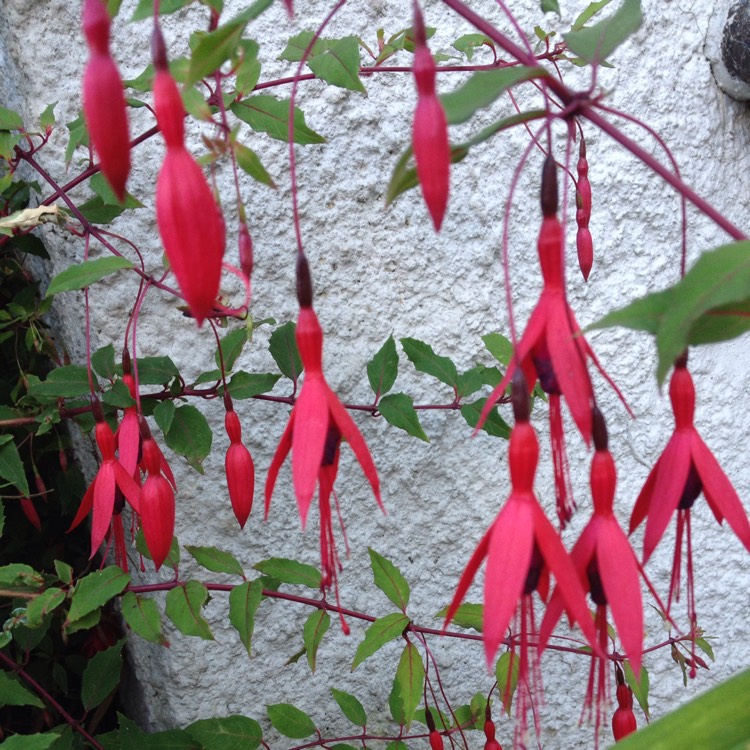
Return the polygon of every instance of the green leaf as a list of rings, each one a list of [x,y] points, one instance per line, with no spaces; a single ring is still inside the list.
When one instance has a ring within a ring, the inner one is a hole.
[[[541,9],[543,13],[554,12],[559,17],[557,18],[561,17],[561,14],[558,0],[541,0]]]
[[[138,4],[131,18],[131,22],[152,18],[154,13],[154,5],[152,0],[139,0]],[[159,7],[159,15],[162,16],[174,13],[195,0],[160,0]]]
[[[713,750],[745,750],[750,732],[750,703],[746,700],[750,687],[750,670],[746,670],[626,738],[617,744],[617,750],[677,750],[681,748],[709,748]]]
[[[491,435],[505,439],[508,439],[510,435],[510,427],[499,414],[496,405],[491,410],[481,429]],[[462,405],[460,409],[462,415],[470,427],[476,428],[478,422],[487,400],[487,398],[481,398],[474,402]]]
[[[298,62],[303,59],[305,52],[315,36],[314,32],[310,31],[303,31],[298,34],[290,38],[284,50],[281,54],[278,59],[293,62]],[[310,58],[323,53],[328,48],[325,40],[318,38],[313,45],[308,56]]]
[[[503,365],[507,367],[513,354],[513,343],[506,337],[499,333],[491,333],[482,336],[482,340],[489,353]]]
[[[125,258],[117,256],[109,256],[98,259],[87,261],[71,266],[53,277],[44,297],[48,297],[61,292],[82,289],[111,274],[123,269],[133,268],[133,264]]]
[[[443,105],[448,123],[452,125],[461,124],[468,121],[478,110],[490,105],[508,89],[520,82],[545,76],[546,72],[540,67],[535,68],[520,66],[514,66],[476,72],[462,85],[455,90],[440,97]]]
[[[672,305],[673,289],[669,289],[650,294],[636,300],[624,307],[609,313],[594,323],[587,327],[586,331],[618,326],[647,332],[655,335],[658,332],[667,310]]]
[[[689,336],[689,344],[693,346],[728,340],[742,335],[750,330],[750,299],[743,301],[721,306],[710,310],[695,321],[691,328]]]
[[[250,655],[255,615],[262,598],[262,583],[258,580],[253,581],[247,581],[233,588],[229,595],[229,620],[238,632],[249,656]]]
[[[212,546],[204,547],[185,545],[185,548],[192,557],[202,566],[211,572],[226,573],[232,575],[237,575],[244,578],[244,572],[242,566],[232,554],[218,549]]]
[[[171,382],[174,378],[179,377],[179,372],[176,366],[169,356],[154,356],[156,357],[137,358],[138,377],[140,385],[165,385]]]
[[[0,130],[23,130],[23,121],[19,114],[14,111],[0,105]]]
[[[20,134],[7,132],[8,131],[0,131],[0,158],[7,160],[13,159],[15,154],[15,147],[20,143],[22,139]],[[4,228],[2,233],[10,233]]]
[[[130,194],[126,193],[125,200],[121,203],[102,173],[97,173],[90,178],[89,185],[96,195],[100,197],[105,206],[118,206],[124,209],[129,209],[142,208],[143,204]]]
[[[177,538],[173,537],[168,555],[163,564],[164,568],[172,568],[176,569],[180,560],[180,550]],[[146,544],[142,529],[139,529],[136,535],[136,548],[140,555],[150,560],[153,558]]]
[[[153,415],[156,422],[163,434],[166,434],[170,428],[173,421],[176,408],[173,401],[166,400],[159,403],[154,409]]]
[[[194,32],[190,41],[192,51],[188,76],[187,84],[192,85],[207,77],[220,68],[222,64],[231,58],[237,49],[246,24],[238,23],[235,19],[209,32]]]
[[[230,107],[231,111],[241,120],[258,132],[263,132],[275,139],[288,142],[289,130],[288,125],[290,101],[286,100],[279,100],[272,96],[264,94],[257,94],[233,103]],[[324,138],[307,126],[302,111],[295,106],[293,122],[293,134],[294,142],[299,145],[307,145],[326,142]]]
[[[136,406],[136,402],[130,394],[129,388],[121,379],[112,384],[111,388],[104,393],[102,399],[104,403],[119,409],[123,409]]]
[[[641,666],[640,679],[637,679],[628,660],[624,660],[623,665],[624,674],[626,682],[631,688],[637,700],[647,719],[650,719],[650,713],[648,700],[650,683],[648,672],[644,665]]]
[[[409,750],[407,745],[401,741],[395,740],[397,741],[392,741],[387,745],[386,750]]]
[[[408,729],[415,711],[421,701],[424,687],[425,673],[423,662],[418,650],[412,643],[407,643],[402,653],[396,673],[395,680],[399,687],[399,694],[403,712],[403,723]]]
[[[72,583],[73,579],[73,569],[69,564],[55,559],[54,564],[55,570],[58,577],[61,582],[68,585]]]
[[[459,398],[463,398],[476,392],[484,385],[497,386],[502,380],[502,376],[498,368],[492,367],[486,367],[482,365],[478,365],[459,375],[457,394]]]
[[[367,364],[367,373],[370,386],[377,397],[384,395],[393,387],[398,373],[398,355],[392,334]]]
[[[125,589],[130,582],[130,576],[116,566],[109,566],[102,570],[91,573],[79,580],[74,589],[72,595],[71,605],[66,624],[66,629],[88,615],[93,613]]]
[[[33,706],[39,708],[44,708],[44,703],[33,693],[23,686],[15,676],[4,670],[0,670],[0,706]]]
[[[5,589],[21,589],[27,591],[35,591],[41,588],[44,584],[44,579],[42,575],[26,564],[15,563],[0,567],[0,588]]]
[[[323,637],[330,625],[330,618],[326,611],[322,609],[317,609],[312,612],[307,619],[303,627],[303,640],[307,657],[308,663],[312,672],[315,672],[317,652],[320,643]]]
[[[518,684],[520,669],[520,659],[519,655],[510,651],[504,651],[496,663],[495,672],[498,688],[498,694],[509,717],[511,714],[512,700]]]
[[[208,623],[201,614],[202,607],[206,604],[209,597],[208,591],[204,585],[198,581],[188,581],[187,583],[176,587],[167,593],[166,602],[166,614],[182,634],[189,636],[197,636],[205,640],[213,640],[213,636]]]
[[[408,605],[410,594],[409,585],[398,568],[391,562],[372,549],[368,548],[375,585],[404,613]]]
[[[588,21],[595,15],[612,2],[612,0],[595,0],[588,5],[577,17],[571,27],[571,31],[578,31],[583,28]]]
[[[191,405],[184,405],[175,409],[174,417],[168,430],[165,434],[165,439],[167,446],[187,459],[188,463],[201,473],[203,473],[202,462],[210,452],[212,441],[212,433],[205,417],[197,408]]]
[[[458,375],[455,365],[449,358],[437,355],[429,345],[419,340],[412,338],[401,338],[400,342],[408,358],[414,365],[416,369],[432,376],[455,389],[458,384]]]
[[[303,739],[315,733],[316,729],[312,719],[304,712],[291,704],[281,703],[281,704],[266,705],[267,712],[272,725],[278,732],[287,737],[294,739]]]
[[[54,126],[56,122],[54,111],[57,101],[47,106],[41,114],[40,117],[40,126],[45,130]]]
[[[296,325],[290,321],[275,329],[272,333],[269,340],[269,350],[280,371],[287,377],[296,382],[303,369],[295,338]]]
[[[77,207],[79,212],[90,222],[94,224],[108,224],[112,222],[130,208],[138,208],[142,205],[131,196],[127,197],[124,204],[108,203],[99,196],[95,196]],[[132,205],[131,201],[135,201],[136,205]]]
[[[111,647],[94,655],[87,664],[82,677],[81,698],[84,708],[88,711],[98,706],[106,699],[119,683],[122,666],[122,649],[127,639],[122,639]]]
[[[483,627],[483,604],[465,603],[459,606],[459,607],[451,621],[451,624],[467,629],[473,629],[481,634]],[[446,606],[437,613],[437,617],[443,618],[447,615],[448,607]]]
[[[451,45],[458,51],[464,53],[469,61],[472,60],[474,52],[479,48],[486,45],[494,49],[494,43],[490,38],[483,34],[475,33],[463,34]]]
[[[259,45],[252,40],[244,39],[240,42],[238,54],[239,61],[236,65],[235,76],[236,74],[235,85],[236,93],[240,96],[244,96],[253,90],[259,80],[261,72],[261,64],[258,59]]]
[[[58,733],[54,732],[38,734],[29,735],[19,734],[11,736],[0,743],[1,750],[47,750],[58,738]]]
[[[258,722],[251,718],[238,715],[216,718],[196,721],[184,729],[186,733],[203,748],[214,750],[253,750],[260,746],[263,737],[262,730]]]
[[[78,146],[88,144],[88,135],[82,112],[78,117],[72,121],[66,124],[70,134],[69,141],[66,150],[66,165],[70,164],[73,154]]]
[[[366,90],[359,77],[360,59],[358,37],[350,36],[341,39],[327,42],[327,50],[321,54],[316,55],[308,60],[309,67],[317,77],[332,85],[366,94]]]
[[[248,373],[243,371],[239,371],[233,375],[228,385],[228,390],[233,399],[239,400],[251,398],[264,393],[271,391],[281,376],[277,374],[263,373]]]
[[[14,442],[11,440],[0,446],[0,477],[5,480],[12,483],[19,491],[23,496],[29,496],[29,488],[24,466]]]
[[[375,653],[387,643],[401,636],[410,622],[409,618],[404,614],[398,611],[377,619],[371,623],[366,632],[363,640],[358,647],[352,665],[352,670],[356,669],[364,660]]]
[[[235,142],[232,147],[239,166],[244,172],[257,181],[270,187],[277,188],[276,184],[263,165],[260,159],[254,151],[240,143]]]
[[[128,590],[121,599],[121,612],[126,623],[134,633],[148,641],[164,646],[168,646],[168,640],[163,636],[161,617],[157,604],[153,598],[139,595]]]
[[[702,638],[696,638],[695,644],[709,657],[711,661],[715,661],[714,653],[712,648],[710,644],[706,639],[701,637]]]
[[[281,558],[271,558],[252,566],[262,574],[269,576],[287,584],[306,586],[313,589],[320,589],[322,577],[320,571],[313,566],[289,559]]]
[[[411,397],[403,393],[385,395],[378,403],[378,410],[389,423],[428,443],[429,439],[421,426]]]
[[[26,614],[26,625],[30,628],[34,628],[41,627],[46,616],[64,602],[67,596],[66,592],[59,588],[51,587],[29,601],[27,605]]]
[[[78,396],[88,395],[90,391],[87,369],[79,365],[69,365],[60,367],[51,371],[43,383],[29,375],[29,394],[36,398],[72,398]]]
[[[113,344],[108,344],[95,351],[91,356],[91,365],[95,372],[102,377],[108,379],[112,379],[116,373],[115,362],[115,354]]]
[[[345,717],[354,725],[364,727],[367,723],[367,716],[364,708],[359,700],[353,695],[344,691],[334,688],[330,688],[331,694],[336,701]]]
[[[562,34],[570,50],[579,57],[591,64],[597,64],[606,60],[620,44],[639,29],[642,23],[640,0],[623,0],[622,4],[612,16],[599,22],[593,26]]]

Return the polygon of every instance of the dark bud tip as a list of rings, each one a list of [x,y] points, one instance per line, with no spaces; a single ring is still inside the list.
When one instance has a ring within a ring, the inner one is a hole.
[[[526,380],[523,371],[519,368],[517,368],[512,379],[511,394],[511,398],[514,416],[516,422],[528,422],[530,418],[530,407],[528,391]]]
[[[313,295],[313,290],[311,276],[308,262],[304,253],[299,253],[297,258],[296,275],[296,288],[298,301],[300,308],[308,308],[312,307]]]
[[[485,711],[485,721],[490,721],[492,720],[491,709],[491,704],[489,700],[488,700],[486,704]]]
[[[139,419],[139,429],[142,440],[147,440],[152,438],[151,432],[147,422],[144,416],[140,414]]]
[[[132,363],[128,348],[124,346],[122,354],[122,367],[124,375],[128,375],[132,374]]]
[[[579,144],[579,158],[584,159],[586,158],[586,145],[585,140],[581,135],[581,138]]]
[[[104,421],[104,417],[103,410],[101,404],[97,396],[92,394],[91,399],[91,403],[92,413],[96,422],[100,423]]]
[[[688,361],[688,351],[687,349],[676,359],[674,364],[675,368],[686,368]]]
[[[225,389],[223,396],[223,400],[226,412],[230,412],[233,411],[233,403],[229,392]]]
[[[608,451],[608,433],[605,419],[598,406],[594,405],[592,409],[592,433],[594,446],[596,451]]]
[[[424,19],[418,1],[414,0],[413,7],[413,31],[415,44],[419,47],[425,47],[427,43]]]
[[[615,669],[616,681],[617,685],[625,685],[625,680],[623,670],[618,662],[614,662]]]
[[[558,196],[557,168],[554,158],[549,154],[544,163],[542,175],[541,198],[541,207],[543,216],[548,218],[556,216],[559,203]]]
[[[156,70],[168,70],[168,61],[165,41],[159,25],[155,18],[151,41],[151,50],[153,63]]]
[[[433,718],[431,709],[427,708],[425,712],[425,717],[427,725],[429,732],[433,732],[436,731],[436,726]]]

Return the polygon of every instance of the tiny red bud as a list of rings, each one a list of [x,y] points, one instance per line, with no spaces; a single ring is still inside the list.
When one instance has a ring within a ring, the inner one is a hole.
[[[239,258],[240,268],[245,277],[249,281],[252,275],[254,263],[253,252],[253,242],[247,226],[243,221],[239,228]]]
[[[33,502],[30,498],[24,497],[20,500],[21,509],[24,515],[37,531],[41,531],[41,522]]]
[[[637,730],[637,723],[632,709],[626,708],[617,708],[613,715],[612,722],[612,728],[615,741],[619,741]]]
[[[432,730],[429,734],[429,739],[431,750],[444,750],[444,744],[442,736],[438,731]]]

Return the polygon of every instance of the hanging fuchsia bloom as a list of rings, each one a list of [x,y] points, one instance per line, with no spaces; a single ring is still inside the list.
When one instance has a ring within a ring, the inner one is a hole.
[[[425,202],[432,218],[436,231],[440,230],[447,205],[449,192],[449,178],[451,155],[446,118],[443,106],[436,94],[435,86],[436,68],[433,58],[427,46],[424,22],[418,3],[414,1],[414,24],[415,46],[413,69],[417,89],[418,99],[413,122],[412,146],[416,164],[416,169]]]
[[[446,616],[446,625],[450,622],[469,588],[482,561],[487,558],[484,593],[483,637],[487,662],[490,667],[514,614],[518,612],[520,631],[513,639],[513,648],[520,648],[517,710],[521,718],[516,727],[517,735],[525,732],[531,685],[528,651],[535,630],[532,593],[538,590],[543,600],[547,597],[550,572],[554,575],[564,606],[581,628],[588,642],[596,649],[596,636],[585,600],[585,593],[575,569],[557,533],[545,515],[534,493],[533,486],[539,451],[536,435],[528,421],[529,407],[525,381],[520,372],[513,380],[513,406],[516,423],[510,435],[509,462],[511,481],[511,493],[505,505],[475,551],[462,575]],[[537,669],[540,650],[535,663]]]
[[[615,741],[618,742],[637,730],[637,724],[633,708],[633,694],[631,688],[625,684],[624,676],[622,670],[618,664],[615,664],[616,678],[617,682],[616,695],[618,707],[615,711],[612,718],[612,728]]]
[[[140,488],[129,473],[115,457],[115,439],[112,430],[104,420],[100,405],[94,401],[94,415],[96,419],[95,434],[97,445],[101,454],[102,462],[94,479],[86,492],[76,515],[69,529],[75,528],[93,509],[91,540],[91,558],[95,554],[107,534],[115,514],[119,517],[119,511],[115,506],[117,490],[121,491],[136,513],[140,511],[139,500]]]
[[[137,479],[136,472],[138,466],[141,443],[139,423],[137,408],[135,405],[125,408],[122,421],[115,434],[116,444],[120,462],[129,474]],[[130,395],[134,401],[136,397],[135,384],[131,369],[131,361],[128,349],[124,348],[122,357],[123,375],[123,381],[127,387]]]
[[[687,552],[687,596],[688,616],[695,636],[696,617],[693,581],[691,519],[691,508],[702,491],[715,518],[721,524],[725,518],[746,549],[750,552],[750,525],[740,500],[730,481],[694,426],[695,390],[692,378],[687,368],[687,352],[676,361],[670,384],[670,397],[675,420],[675,431],[650,474],[635,504],[630,521],[631,533],[646,519],[644,541],[644,562],[648,560],[661,539],[674,512],[677,511],[677,532],[667,608],[671,608],[672,599],[679,600],[682,541],[685,536]],[[690,669],[695,670],[695,659]]]
[[[538,242],[538,252],[544,283],[543,290],[502,382],[497,386],[487,400],[476,428],[481,427],[495,403],[504,393],[518,366],[523,370],[530,391],[538,379],[543,390],[549,395],[550,425],[558,517],[562,528],[569,521],[576,506],[572,498],[564,437],[560,397],[564,396],[574,421],[587,445],[591,442],[593,390],[585,359],[590,358],[622,399],[622,395],[603,370],[591,348],[584,337],[566,298],[564,272],[564,232],[557,216],[558,202],[556,167],[553,157],[547,157],[543,172],[541,198],[543,220]]]
[[[224,398],[226,408],[225,427],[231,443],[225,458],[225,470],[230,498],[234,513],[242,529],[251,511],[253,500],[255,475],[253,461],[249,451],[242,442],[241,427],[240,421],[233,409],[230,395],[226,391]]]
[[[336,587],[339,565],[333,536],[330,500],[337,471],[341,439],[348,442],[361,466],[379,505],[383,509],[377,471],[364,439],[345,408],[327,384],[322,369],[323,334],[317,317],[312,307],[312,287],[307,261],[304,255],[300,254],[297,267],[297,291],[300,309],[296,332],[296,339],[304,370],[304,378],[301,390],[270,466],[265,487],[265,515],[268,516],[272,494],[279,471],[287,455],[292,452],[292,478],[303,529],[317,484],[321,516],[321,555],[323,588]]]
[[[636,675],[640,674],[643,634],[643,612],[637,559],[613,512],[613,504],[616,482],[615,464],[609,451],[606,426],[600,410],[595,406],[593,412],[593,437],[596,450],[592,462],[590,479],[594,513],[572,550],[570,555],[584,590],[589,593],[596,607],[595,625],[601,653],[592,656],[584,713],[590,719],[593,712],[595,719],[595,739],[597,747],[602,713],[608,701],[607,694],[609,664],[607,659],[608,641],[607,606],[611,610],[615,625],[624,650]],[[555,589],[540,628],[540,643],[546,644],[564,609],[561,593]]]
[[[225,228],[223,218],[204,174],[195,160],[184,146],[184,109],[178,88],[168,69],[164,42],[159,29],[154,27],[154,63],[156,70],[153,87],[156,118],[167,148],[165,159],[158,177],[156,193],[156,206],[158,227],[167,257],[192,315],[201,326],[204,319],[212,315],[218,294],[225,243]]]
[[[83,88],[83,107],[87,126],[93,147],[98,155],[102,172],[120,201],[124,200],[126,183],[130,169],[130,143],[123,83],[117,68],[110,55],[109,46],[111,21],[105,3],[101,0],[84,0],[82,19],[84,32],[90,52],[90,56],[84,73]]]

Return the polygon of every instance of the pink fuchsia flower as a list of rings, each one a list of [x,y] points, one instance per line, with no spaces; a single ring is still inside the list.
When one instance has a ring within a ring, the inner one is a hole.
[[[673,514],[677,511],[677,532],[667,608],[671,608],[672,599],[679,599],[682,542],[685,537],[687,564],[687,597],[688,615],[694,636],[696,624],[692,555],[691,508],[701,492],[719,524],[725,519],[747,550],[750,551],[750,524],[737,493],[716,459],[694,426],[695,390],[692,378],[687,370],[687,353],[676,361],[669,389],[675,424],[674,432],[650,474],[635,504],[630,521],[630,534],[646,519],[644,539],[644,563],[648,560],[661,539]],[[695,670],[695,658],[690,669]]]
[[[451,155],[446,118],[443,106],[436,94],[435,86],[436,66],[426,43],[426,35],[423,17],[418,3],[414,1],[414,24],[415,46],[413,70],[418,96],[412,131],[412,147],[416,164],[416,169],[424,199],[436,230],[440,230],[447,205],[449,193],[449,178]]]
[[[487,558],[484,591],[483,637],[487,662],[490,667],[515,612],[521,629],[516,642],[520,651],[519,672],[518,711],[521,717],[516,728],[517,734],[525,731],[530,688],[530,672],[528,652],[532,635],[535,631],[532,595],[536,589],[544,601],[547,597],[550,572],[554,575],[564,606],[581,629],[588,642],[597,650],[595,630],[586,604],[584,590],[577,573],[557,533],[545,515],[534,493],[533,486],[539,451],[536,435],[528,420],[528,395],[525,381],[520,372],[513,380],[513,405],[516,422],[510,436],[509,457],[511,492],[507,502],[473,554],[462,575],[446,616],[445,625],[449,624],[470,586],[483,560]]]
[[[83,86],[83,107],[87,126],[93,147],[99,158],[101,170],[120,201],[125,199],[125,187],[130,169],[130,143],[125,99],[121,77],[110,55],[109,46],[111,21],[105,3],[101,0],[84,0],[82,23],[90,54],[84,73]]]
[[[486,402],[477,425],[479,430],[500,397],[504,394],[517,368],[523,371],[530,392],[538,379],[541,387],[549,396],[550,426],[558,518],[562,528],[569,521],[575,507],[572,497],[565,446],[560,397],[565,399],[574,421],[587,445],[591,443],[593,389],[585,361],[589,357],[625,403],[623,397],[604,371],[583,335],[566,298],[564,271],[564,232],[557,216],[558,200],[556,164],[549,156],[544,165],[541,196],[543,219],[538,241],[538,252],[543,278],[543,289],[503,380],[494,390]]]
[[[633,711],[633,694],[631,688],[625,684],[624,676],[622,670],[617,663],[615,666],[617,685],[616,692],[616,698],[618,706],[613,715],[612,720],[612,730],[616,743],[637,730],[637,724],[635,715]]]
[[[230,440],[230,445],[225,458],[225,469],[229,494],[233,510],[239,524],[243,529],[252,508],[255,476],[253,460],[249,451],[242,442],[241,425],[238,417],[233,409],[230,396],[226,391],[224,398],[226,408],[225,423],[226,432]]]

